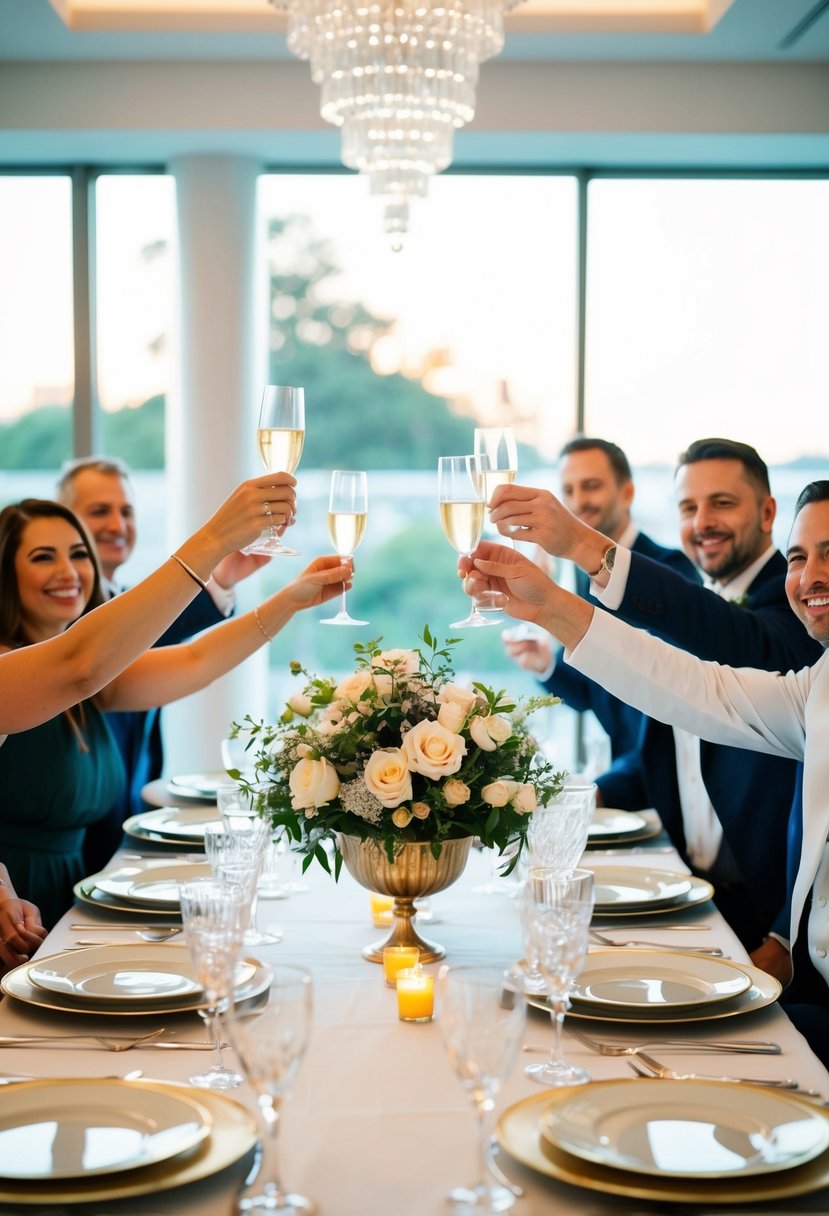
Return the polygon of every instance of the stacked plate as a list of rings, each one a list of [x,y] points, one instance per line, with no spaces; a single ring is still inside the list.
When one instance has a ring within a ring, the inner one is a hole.
[[[750,1089],[712,1081],[673,1081],[644,1079],[595,1082],[588,1087],[543,1093],[507,1109],[497,1128],[499,1144],[521,1162],[549,1176],[590,1189],[642,1199],[692,1203],[707,1211],[707,1204],[745,1203],[809,1193],[829,1184],[829,1111],[795,1095],[758,1086]]]
[[[226,771],[203,773],[191,773],[172,777],[167,784],[168,791],[177,797],[203,801],[215,802],[217,798],[217,791],[220,785],[227,785],[230,779]]]
[[[114,1016],[169,1015],[205,1008],[204,992],[194,972],[187,946],[167,944],[119,943],[67,951],[26,963],[5,975],[0,982],[3,992],[25,1003],[63,1012]],[[271,969],[250,957],[237,964],[234,980],[234,998],[237,1003],[254,997],[268,989],[272,976]]]
[[[654,837],[660,834],[662,827],[658,817],[654,811],[645,812],[640,814],[607,808],[597,808],[588,830],[587,848],[601,849],[610,846],[622,846],[637,843]]]
[[[174,844],[180,847],[185,846],[203,848],[205,825],[220,820],[219,812],[213,807],[205,805],[197,807],[166,807],[146,812],[127,819],[123,826],[126,834],[138,840]]]
[[[595,875],[595,915],[600,917],[648,915],[656,913],[673,913],[684,908],[695,906],[713,897],[713,888],[710,883],[693,875],[685,875],[670,871],[620,866],[587,866]]]
[[[158,1192],[209,1176],[227,1167],[248,1151],[257,1139],[256,1124],[249,1112],[225,1096],[205,1090],[195,1096],[191,1088],[153,1081],[71,1078],[16,1083],[13,1101],[5,1101],[0,1120],[0,1202],[17,1205],[90,1202]]]
[[[208,863],[188,862],[172,863],[164,857],[139,859],[88,877],[77,884],[74,889],[75,897],[82,903],[123,913],[135,913],[143,917],[161,916],[169,918],[180,914],[180,884],[191,879],[211,876],[211,871]]]

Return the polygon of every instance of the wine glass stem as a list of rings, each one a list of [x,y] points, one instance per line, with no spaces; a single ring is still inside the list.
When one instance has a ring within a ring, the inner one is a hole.
[[[220,1015],[218,1000],[216,1004],[212,1005],[208,1012],[212,1027],[213,1039],[217,1058],[216,1067],[220,1070],[224,1069]]]
[[[490,1168],[490,1156],[492,1148],[492,1118],[495,1107],[494,1099],[488,1095],[475,1095],[475,1102],[478,1125],[479,1141],[479,1166],[480,1186],[481,1192],[486,1192],[489,1188],[491,1175]]]
[[[551,1016],[555,1037],[554,1044],[551,1052],[550,1063],[559,1064],[563,1059],[563,1040],[562,1036],[565,1014],[567,1006],[566,998],[551,995]]]
[[[280,1180],[278,1135],[280,1118],[280,1107],[270,1095],[260,1095],[258,1101],[260,1112],[267,1131],[267,1138],[265,1180],[261,1189],[266,1199],[266,1208],[281,1209],[284,1205],[284,1194]]]

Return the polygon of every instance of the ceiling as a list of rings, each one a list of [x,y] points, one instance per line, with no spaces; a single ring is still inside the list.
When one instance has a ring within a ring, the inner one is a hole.
[[[457,137],[455,164],[594,165],[826,168],[829,164],[829,0],[531,0],[508,16],[506,50],[482,67],[477,119]],[[265,0],[0,0],[0,164],[163,161],[189,151],[244,152],[273,164],[337,164],[339,135],[318,118],[317,95],[307,64],[296,61],[286,48],[283,17]]]

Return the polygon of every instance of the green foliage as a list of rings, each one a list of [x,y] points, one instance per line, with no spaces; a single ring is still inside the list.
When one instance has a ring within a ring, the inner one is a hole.
[[[70,407],[54,406],[45,406],[10,422],[0,424],[0,462],[5,469],[38,470],[55,470],[72,454],[72,413]]]
[[[104,450],[111,455],[120,456],[134,469],[163,469],[165,460],[164,426],[165,422],[165,397],[161,393],[150,398],[139,407],[107,412],[102,415],[102,437]]]

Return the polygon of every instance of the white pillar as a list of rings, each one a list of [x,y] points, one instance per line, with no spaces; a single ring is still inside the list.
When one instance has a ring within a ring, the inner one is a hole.
[[[168,526],[171,547],[197,528],[237,483],[259,472],[255,435],[259,399],[266,376],[267,293],[257,237],[256,192],[261,165],[249,158],[227,155],[188,155],[175,159],[170,166],[176,182],[180,297],[178,382],[169,402],[167,420]],[[267,659],[264,650],[209,688],[164,710],[166,769],[169,773],[220,768],[219,742],[233,719],[264,712]],[[237,609],[251,606],[260,598],[257,575],[237,587]]]

